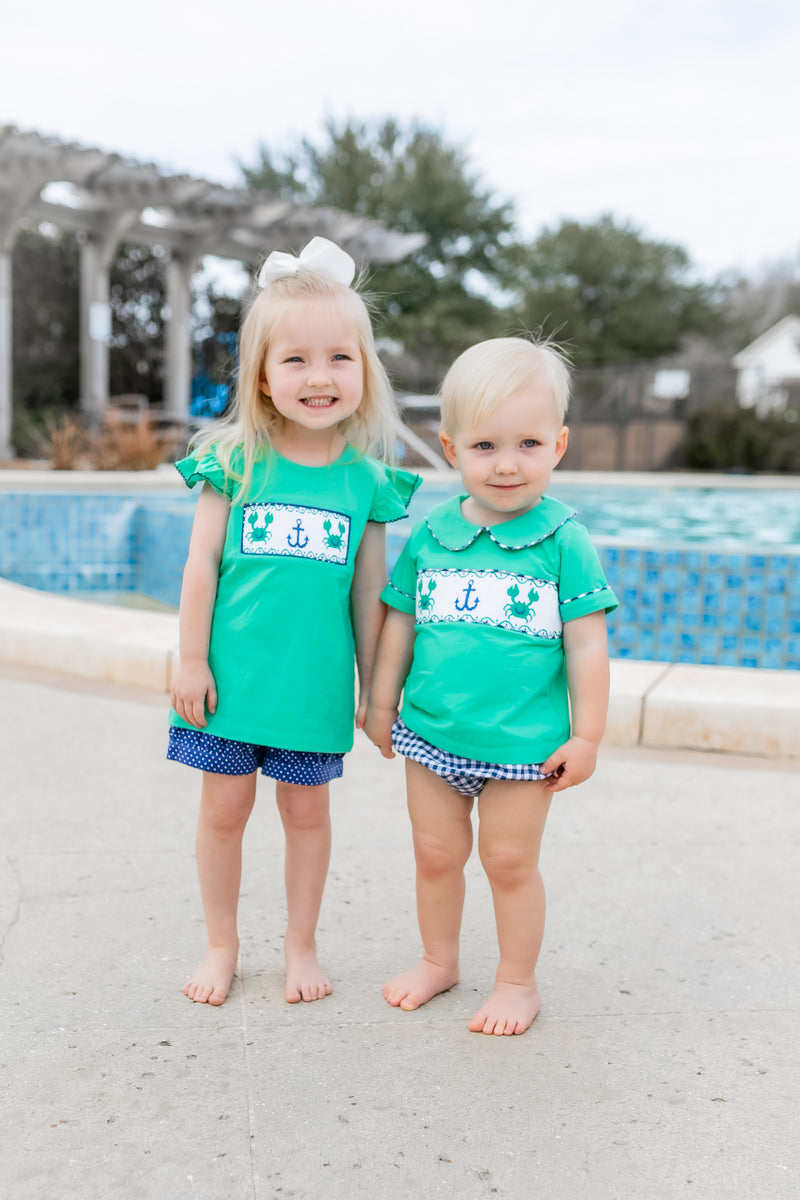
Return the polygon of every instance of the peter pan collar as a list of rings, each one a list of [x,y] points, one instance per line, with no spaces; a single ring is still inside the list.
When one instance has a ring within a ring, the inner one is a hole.
[[[461,512],[461,502],[467,497],[463,493],[437,505],[427,514],[426,523],[432,536],[443,548],[453,551],[464,550],[474,542],[482,533],[486,533],[502,549],[519,549],[536,545],[548,537],[575,515],[575,511],[558,500],[544,496],[536,507],[514,519],[491,526],[478,526],[466,520]]]

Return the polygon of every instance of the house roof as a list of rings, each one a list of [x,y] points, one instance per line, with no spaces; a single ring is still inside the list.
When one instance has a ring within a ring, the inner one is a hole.
[[[737,354],[733,359],[733,365],[738,369],[745,368],[769,353],[777,344],[785,342],[796,349],[797,357],[800,363],[800,316],[788,315],[767,330]]]

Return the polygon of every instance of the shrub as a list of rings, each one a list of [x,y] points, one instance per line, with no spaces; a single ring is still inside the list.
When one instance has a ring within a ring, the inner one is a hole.
[[[800,422],[796,409],[789,409],[784,413],[759,416],[754,409],[734,409],[713,406],[689,416],[683,448],[683,458],[686,466],[696,470],[783,473],[800,473]]]

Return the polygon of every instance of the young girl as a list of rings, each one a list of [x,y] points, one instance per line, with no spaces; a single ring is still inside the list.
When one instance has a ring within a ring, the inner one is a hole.
[[[285,937],[286,1000],[312,1001],[331,993],[331,983],[317,961],[315,935],[330,853],[329,781],[342,775],[342,756],[353,744],[356,656],[360,693],[356,724],[362,726],[382,612],[379,597],[385,578],[383,523],[402,517],[418,480],[407,472],[393,471],[363,453],[370,443],[390,447],[396,425],[391,387],[376,354],[367,308],[350,285],[356,269],[351,257],[328,240],[315,237],[297,258],[272,252],[258,277],[261,288],[241,328],[238,383],[232,413],[196,444],[193,455],[175,464],[189,486],[204,483],[197,505],[180,602],[180,664],[173,684],[169,757],[204,771],[195,851],[208,936],[206,955],[183,991],[194,1002],[224,1003],[238,958],[237,919],[243,832],[255,800],[257,770],[275,779],[277,802],[286,837],[285,869],[288,921]]]
[[[465,864],[472,848],[472,798],[479,797],[479,851],[492,889],[500,954],[493,993],[468,1023],[471,1030],[496,1035],[520,1034],[531,1025],[541,1005],[534,973],[544,929],[545,897],[537,860],[552,793],[590,777],[605,725],[608,693],[608,662],[605,613],[617,606],[587,535],[569,508],[543,494],[568,442],[564,421],[570,385],[569,373],[558,352],[516,337],[482,342],[457,358],[443,384],[441,441],[448,461],[459,469],[466,493],[438,505],[415,527],[383,594],[390,610],[381,636],[366,729],[385,757],[404,754],[417,869],[417,908],[424,953],[420,963],[383,986],[388,1003],[411,1011],[457,982]]]

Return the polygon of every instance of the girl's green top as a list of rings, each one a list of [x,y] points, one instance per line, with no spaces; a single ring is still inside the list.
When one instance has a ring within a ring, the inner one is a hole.
[[[420,480],[415,474],[387,467],[349,446],[331,466],[307,468],[272,452],[256,464],[246,498],[233,501],[238,484],[224,473],[213,451],[200,458],[188,457],[175,464],[189,487],[203,482],[231,501],[211,627],[209,663],[218,691],[217,712],[207,715],[206,733],[240,741],[290,750],[343,753],[353,744],[355,681],[354,639],[350,601],[355,559],[367,521],[385,523],[402,518]],[[173,725],[192,728],[173,711],[169,718]]]

